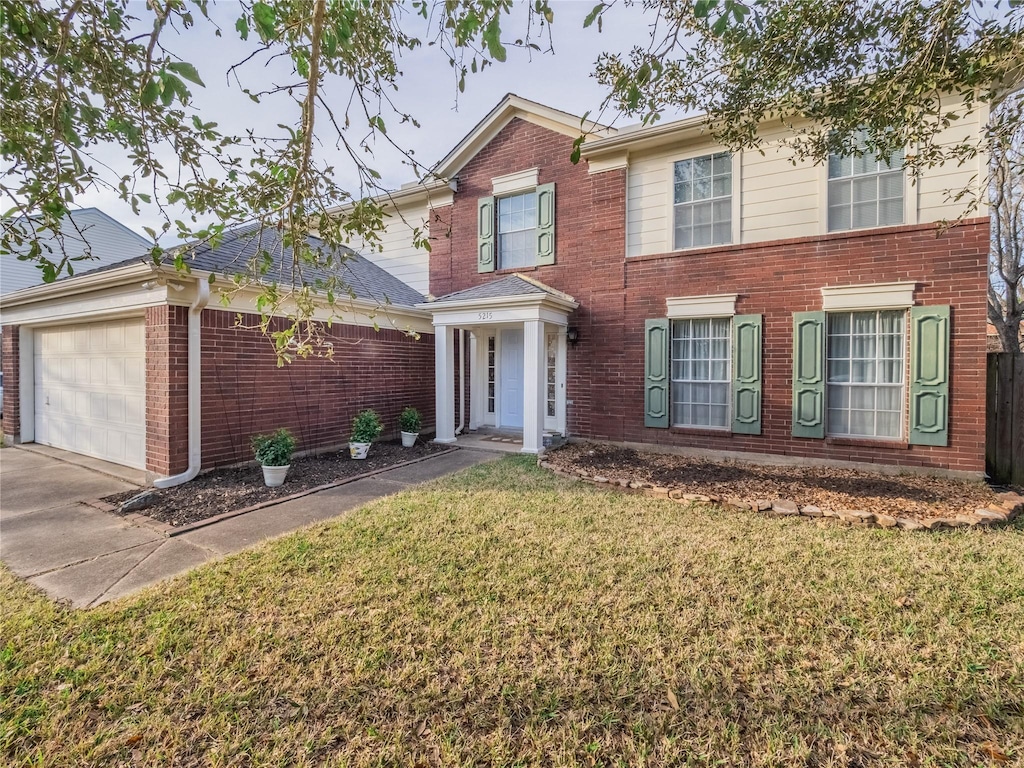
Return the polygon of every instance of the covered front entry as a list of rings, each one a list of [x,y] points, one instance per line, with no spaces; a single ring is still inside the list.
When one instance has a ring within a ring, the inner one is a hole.
[[[432,312],[435,337],[436,442],[456,442],[455,383],[456,330],[469,331],[469,370],[466,374],[470,395],[469,428],[491,427],[522,432],[524,453],[536,454],[542,449],[544,434],[566,434],[566,334],[569,314],[579,306],[570,296],[516,273],[484,285],[454,293],[419,306]]]

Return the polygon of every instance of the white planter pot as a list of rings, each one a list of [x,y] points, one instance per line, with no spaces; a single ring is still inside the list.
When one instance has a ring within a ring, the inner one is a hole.
[[[401,431],[401,438],[403,447],[409,448],[414,446],[419,434],[418,432],[415,433],[411,432]]]
[[[351,458],[361,460],[366,458],[371,445],[371,443],[366,443],[350,442],[349,445]]]
[[[262,466],[262,468],[266,487],[280,487],[284,482],[291,465],[285,465],[283,466]]]

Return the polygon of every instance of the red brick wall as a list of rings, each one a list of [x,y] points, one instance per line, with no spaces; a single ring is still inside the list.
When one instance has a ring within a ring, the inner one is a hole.
[[[159,476],[173,475],[184,471],[188,465],[188,437],[187,354],[188,350],[187,323],[188,307],[162,305],[146,309],[146,469]]]
[[[203,362],[202,374],[203,468],[251,460],[250,436],[287,426],[297,438],[299,451],[346,442],[355,412],[369,407],[377,411],[384,421],[385,433],[397,435],[397,417],[404,406],[419,408],[425,425],[434,424],[434,354],[432,334],[415,340],[398,331],[336,325],[327,333],[334,346],[334,360],[300,359],[278,369],[270,340],[257,329],[236,326],[236,313],[208,309],[202,314]],[[259,318],[243,315],[242,326],[254,326]],[[184,428],[184,411],[179,420]]]
[[[3,435],[15,440],[20,439],[20,327],[15,325],[3,326],[2,339],[2,366],[4,383],[2,408],[3,420]]]
[[[568,351],[568,429],[577,436],[668,445],[977,471],[984,468],[985,330],[987,219],[972,220],[941,235],[932,224],[740,246],[731,246],[625,259],[625,170],[588,175],[585,163],[570,164],[571,139],[517,119],[512,122],[460,172],[454,205],[437,211],[431,228],[430,289],[435,296],[469,287],[501,275],[476,273],[476,199],[491,194],[491,177],[538,166],[540,183],[556,182],[556,264],[522,271],[573,296],[582,305],[569,319],[580,331],[580,343]],[[917,304],[952,304],[951,413],[949,447],[857,445],[835,441],[791,438],[792,312],[821,308],[821,286],[917,280]],[[643,427],[643,325],[646,318],[664,317],[666,296],[739,293],[737,312],[765,315],[762,436],[746,436]]]

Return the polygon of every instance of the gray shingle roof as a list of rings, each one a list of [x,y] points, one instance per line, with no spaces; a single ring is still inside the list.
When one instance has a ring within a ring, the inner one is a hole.
[[[485,299],[548,293],[552,295],[557,295],[556,291],[548,291],[533,282],[527,280],[518,275],[513,274],[481,285],[448,294],[436,299],[432,303],[439,303],[471,300],[476,299]]]
[[[271,264],[262,279],[266,282],[276,281],[283,284],[291,284],[292,248],[281,246],[281,235],[276,229],[264,229],[262,233],[254,226],[227,231],[217,247],[201,242],[173,248],[175,252],[183,250],[186,263],[193,269],[228,275],[246,272],[261,249],[271,255]],[[406,307],[411,307],[426,300],[419,292],[351,249],[342,247],[338,249],[336,259],[344,256],[345,261],[340,264],[335,263],[330,271],[303,264],[301,277],[308,285],[325,280],[333,273],[350,289],[357,299]],[[314,248],[328,248],[323,240],[309,235],[306,241]],[[100,268],[106,270],[141,261],[137,258]]]

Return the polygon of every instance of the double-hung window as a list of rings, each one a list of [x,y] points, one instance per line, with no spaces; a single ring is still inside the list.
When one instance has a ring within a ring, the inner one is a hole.
[[[671,320],[671,420],[673,426],[704,427],[726,429],[730,427],[729,410],[731,382],[730,343],[731,318],[696,318]]]
[[[673,168],[673,204],[674,250],[731,243],[732,239],[732,159],[730,154],[722,152],[675,162]]]
[[[498,269],[519,268],[533,266],[536,262],[537,242],[537,196],[535,190],[525,193],[499,198],[497,201]]]
[[[848,156],[831,154],[828,165],[828,231],[836,231],[903,224],[904,218],[904,191],[903,150],[898,151],[885,158],[879,158],[869,152],[861,154],[866,148],[866,135],[862,130],[856,137],[858,153]]]
[[[827,314],[827,430],[830,435],[898,439],[902,437],[905,396],[905,311],[836,312]]]

